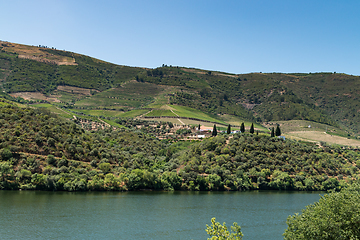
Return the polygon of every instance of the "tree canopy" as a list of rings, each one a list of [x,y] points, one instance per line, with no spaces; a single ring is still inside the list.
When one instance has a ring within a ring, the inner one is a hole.
[[[275,132],[276,137],[277,136],[281,136],[281,131],[279,125],[277,125]]]
[[[240,129],[241,133],[244,133],[245,131],[245,127],[244,123],[241,123]]]
[[[252,122],[250,129],[250,133],[253,134],[254,132],[254,126]]]
[[[285,231],[284,236],[286,240],[315,240],[322,239],[326,240],[339,239],[360,239],[360,184],[354,184],[338,192],[332,192],[323,196],[319,201],[314,204],[308,205],[305,210],[302,211],[302,214],[297,214],[288,217],[287,221],[288,227]]]
[[[212,136],[217,136],[217,129],[215,124],[214,123],[212,134]]]

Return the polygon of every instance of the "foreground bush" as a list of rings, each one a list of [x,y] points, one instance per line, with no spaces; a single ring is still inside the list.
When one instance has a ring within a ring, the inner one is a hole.
[[[287,220],[288,227],[285,231],[284,235],[285,239],[298,240],[302,239],[306,240],[333,239],[351,239],[353,240],[360,239],[360,184],[354,184],[338,192],[332,192],[323,196],[319,201],[306,207],[306,209],[302,211],[302,214],[297,214],[290,216]]]
[[[235,222],[231,228],[231,232],[229,232],[227,227],[226,226],[225,221],[222,226],[219,222],[215,222],[216,218],[212,218],[211,221],[211,226],[206,225],[206,233],[212,237],[207,239],[210,240],[241,240],[243,236],[242,232],[241,231],[241,227]]]

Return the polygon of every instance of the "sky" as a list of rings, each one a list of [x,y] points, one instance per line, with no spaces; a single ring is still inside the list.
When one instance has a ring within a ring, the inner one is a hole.
[[[205,0],[159,1],[141,0],[122,1],[64,0],[58,1],[46,0],[14,0],[10,1],[0,0],[0,40],[30,45],[44,45],[83,54],[120,65],[155,68],[163,64],[177,66],[189,67],[240,74],[252,72],[281,72],[285,73],[304,72],[333,72],[360,75],[360,1],[306,0],[297,1],[281,0],[235,0],[221,1]]]

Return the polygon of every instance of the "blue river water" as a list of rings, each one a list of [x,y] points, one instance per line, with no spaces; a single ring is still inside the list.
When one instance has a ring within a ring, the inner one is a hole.
[[[229,228],[236,221],[241,227],[245,240],[262,239],[271,240],[283,239],[282,235],[287,226],[286,221],[287,217],[301,211],[307,205],[318,201],[324,193],[314,192],[257,191],[245,192],[159,192],[155,191],[137,192],[82,192],[76,193],[62,192],[20,191],[0,191],[0,239],[160,239],[206,239],[210,236],[205,233],[206,224],[210,225],[212,216],[221,223],[225,222]]]

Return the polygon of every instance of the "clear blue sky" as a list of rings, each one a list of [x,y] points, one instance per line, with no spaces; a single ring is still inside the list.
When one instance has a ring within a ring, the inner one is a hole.
[[[215,1],[207,0],[157,1],[143,0],[120,1],[64,0],[59,1],[43,0],[13,0],[0,2],[0,40],[32,45],[45,45],[84,54],[107,61],[123,65],[155,68],[163,64],[198,68],[235,73],[262,72],[340,72],[360,76],[360,1],[306,0],[297,1],[289,0],[259,0]]]

